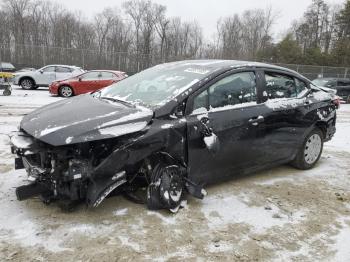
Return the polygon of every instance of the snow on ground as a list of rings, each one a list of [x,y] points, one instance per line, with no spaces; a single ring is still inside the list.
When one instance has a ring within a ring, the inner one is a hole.
[[[314,169],[307,171],[300,171],[288,166],[282,166],[245,177],[236,178],[224,184],[207,188],[208,196],[202,201],[188,197],[188,205],[175,215],[165,211],[148,211],[145,206],[133,204],[121,197],[108,198],[98,209],[87,210],[82,206],[72,213],[64,213],[54,204],[46,206],[37,199],[18,202],[14,194],[14,188],[24,183],[26,176],[23,170],[13,171],[13,157],[10,153],[8,133],[16,130],[23,115],[38,107],[62,99],[48,95],[47,89],[28,91],[15,87],[12,97],[0,97],[0,260],[29,261],[57,261],[63,257],[68,261],[128,261],[132,260],[165,261],[172,260],[271,261],[349,261],[350,229],[350,138],[350,105],[342,105],[338,113],[337,132],[333,140],[325,145],[323,155],[318,165]]]

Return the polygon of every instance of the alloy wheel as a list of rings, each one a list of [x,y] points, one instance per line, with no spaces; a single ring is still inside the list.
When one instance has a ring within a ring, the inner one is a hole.
[[[322,140],[319,134],[312,134],[314,135],[310,136],[305,145],[304,152],[304,158],[306,163],[311,165],[315,163],[319,157],[320,154],[322,149]]]

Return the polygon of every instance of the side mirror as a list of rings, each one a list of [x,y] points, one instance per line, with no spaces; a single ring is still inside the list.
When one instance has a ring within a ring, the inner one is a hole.
[[[81,82],[82,80],[82,78],[80,77],[78,77],[78,81]]]
[[[184,109],[185,105],[183,104],[181,104],[176,107],[178,108],[176,108],[174,113],[177,118],[182,118],[184,115]]]
[[[39,71],[42,75],[44,72],[43,70],[39,70]]]

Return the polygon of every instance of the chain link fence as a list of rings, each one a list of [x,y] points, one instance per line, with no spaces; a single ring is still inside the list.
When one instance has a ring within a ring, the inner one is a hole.
[[[188,59],[193,59],[196,57],[181,57],[181,56],[161,58],[153,55],[145,54],[138,54],[122,52],[114,52],[106,50],[96,50],[58,47],[51,47],[27,45],[14,45],[10,47],[4,47],[0,46],[0,62],[10,62],[18,69],[27,67],[38,68],[50,64],[63,64],[79,66],[87,70],[96,69],[107,69],[124,71],[130,75],[157,64],[168,61],[172,61]],[[311,80],[320,77],[350,78],[350,68],[307,65],[283,64],[277,64],[277,65],[291,69],[298,72]]]

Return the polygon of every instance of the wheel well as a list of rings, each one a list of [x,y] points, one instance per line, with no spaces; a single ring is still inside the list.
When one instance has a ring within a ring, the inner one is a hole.
[[[318,127],[321,131],[323,135],[324,140],[325,139],[327,135],[327,123],[323,122],[318,122],[316,123],[316,127]]]
[[[28,76],[24,76],[20,78],[19,81],[19,86],[23,80],[28,79],[33,81],[34,85],[36,85],[36,82],[32,77]]]

